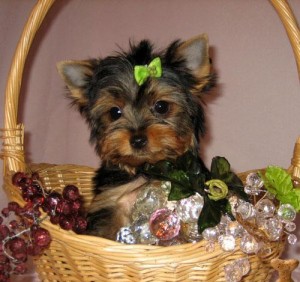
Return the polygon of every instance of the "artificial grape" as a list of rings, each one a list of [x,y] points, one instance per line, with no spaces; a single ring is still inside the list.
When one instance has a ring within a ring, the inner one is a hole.
[[[40,194],[41,193],[38,188],[34,185],[31,185],[26,188],[27,189],[22,190],[22,195],[23,199],[27,202],[32,200],[35,196]]]
[[[71,213],[76,214],[79,212],[82,206],[82,202],[81,199],[78,199],[74,201],[71,203]]]
[[[35,180],[40,180],[40,176],[39,176],[38,172],[33,172],[31,176],[32,179]]]
[[[80,195],[79,190],[76,186],[72,185],[68,185],[64,188],[63,193],[63,198],[67,200],[74,201],[78,199],[79,199]]]
[[[34,244],[42,248],[47,248],[50,244],[51,240],[51,236],[48,230],[44,229],[45,228],[38,227],[38,228],[34,230],[31,232],[31,236],[33,240]]]
[[[75,223],[75,220],[73,216],[69,215],[61,215],[59,219],[59,224],[62,229],[67,230],[71,230],[73,227]]]
[[[27,249],[26,252],[16,253],[15,254],[13,253],[12,255],[14,258],[15,259],[19,262],[26,262],[27,260]]]
[[[7,226],[2,224],[0,226],[0,239],[1,241],[6,238],[9,234],[9,230]]]
[[[27,267],[25,263],[21,263],[17,265],[16,265],[14,269],[14,273],[17,274],[23,274],[27,272]]]
[[[59,202],[56,208],[56,211],[60,214],[68,215],[71,214],[71,204],[70,202],[66,200],[63,200]]]
[[[62,197],[59,193],[55,192],[51,192],[46,198],[42,206],[43,210],[48,213],[54,212],[58,204],[62,199]]]
[[[36,256],[42,254],[42,253],[44,249],[45,248],[38,247],[40,246],[33,245],[29,245],[27,248],[27,253],[32,256]]]
[[[26,181],[27,177],[25,173],[21,172],[18,172],[14,174],[12,178],[12,181],[13,185],[21,187]]]
[[[4,223],[3,222],[3,219],[0,215],[0,224]]]
[[[83,216],[79,216],[75,219],[75,223],[72,229],[75,233],[80,234],[84,233],[86,230],[87,226],[87,222],[86,218],[83,217]]]
[[[9,250],[14,254],[22,253],[26,251],[26,243],[24,239],[19,237],[17,237],[12,239],[8,242]]]
[[[0,273],[8,273],[10,272],[12,268],[9,262],[9,259],[7,263],[0,264]]]
[[[51,223],[56,225],[59,224],[59,220],[60,216],[55,214],[56,215],[50,215],[50,221]]]
[[[9,282],[10,281],[7,273],[1,273],[0,276],[0,281],[3,282]]]
[[[35,195],[32,199],[32,203],[36,206],[41,207],[45,200],[45,197],[42,195]]]
[[[14,230],[18,228],[19,226],[19,224],[17,220],[11,220],[9,223],[9,227]]]
[[[6,207],[4,208],[3,208],[1,212],[4,217],[8,217],[9,216],[9,212],[10,212],[8,208]]]
[[[9,262],[9,258],[5,255],[3,254],[1,255],[0,256],[0,264],[5,264]]]
[[[7,207],[9,211],[13,212],[17,212],[20,207],[20,205],[16,202],[9,202],[8,205],[8,207]]]

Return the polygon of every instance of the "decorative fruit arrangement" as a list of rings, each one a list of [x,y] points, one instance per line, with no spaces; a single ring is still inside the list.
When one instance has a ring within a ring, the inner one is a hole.
[[[58,224],[63,230],[72,230],[78,234],[82,234],[86,230],[87,222],[82,213],[82,200],[78,188],[73,185],[66,185],[61,195],[54,191],[48,193],[44,190],[39,177],[38,173],[26,174],[22,172],[18,172],[13,175],[12,183],[20,189],[23,198],[26,203],[22,208],[17,202],[9,202],[7,207],[2,209],[2,216],[0,216],[0,282],[8,282],[11,274],[23,274],[27,271],[27,267],[26,263],[29,256],[36,256],[42,254],[44,250],[48,248],[51,242],[51,236],[48,230],[40,226],[41,222],[49,216],[52,224]]]

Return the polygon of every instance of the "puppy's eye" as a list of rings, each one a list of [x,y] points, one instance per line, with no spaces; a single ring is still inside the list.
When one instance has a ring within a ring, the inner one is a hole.
[[[161,100],[162,101],[157,101],[154,106],[154,110],[159,114],[166,114],[169,110],[169,103],[165,101]]]
[[[113,107],[110,109],[110,113],[109,111],[112,120],[115,121],[119,119],[122,115],[122,112],[120,108],[118,107]]]

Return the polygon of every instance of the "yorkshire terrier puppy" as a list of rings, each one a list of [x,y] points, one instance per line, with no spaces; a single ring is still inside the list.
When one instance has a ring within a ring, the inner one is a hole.
[[[138,189],[150,181],[154,182],[138,172],[138,168],[146,163],[153,164],[162,160],[174,160],[189,150],[198,155],[200,137],[204,132],[205,128],[204,123],[205,119],[201,99],[202,95],[212,87],[215,81],[215,77],[211,70],[207,35],[204,34],[186,41],[174,41],[163,51],[155,51],[151,43],[145,40],[135,45],[131,44],[129,52],[120,52],[102,59],[96,59],[81,61],[66,61],[58,63],[58,70],[65,82],[69,90],[69,96],[85,118],[91,130],[90,140],[94,145],[102,163],[94,178],[94,185],[95,197],[88,211],[88,233],[115,240],[119,228],[128,224],[131,211]]]

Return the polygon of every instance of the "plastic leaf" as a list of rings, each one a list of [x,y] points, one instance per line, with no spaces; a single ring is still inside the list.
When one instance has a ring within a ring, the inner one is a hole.
[[[264,177],[263,175],[264,184],[267,190],[277,198],[280,202],[284,204],[289,203],[298,211],[300,210],[300,194],[299,190],[294,189],[291,177],[285,170],[279,167],[275,166],[269,166],[266,170]]]

